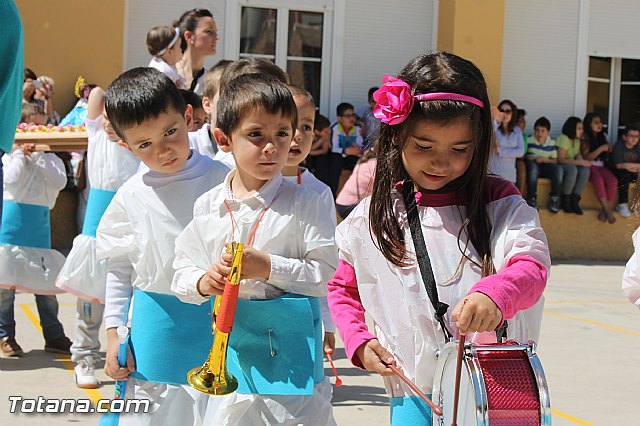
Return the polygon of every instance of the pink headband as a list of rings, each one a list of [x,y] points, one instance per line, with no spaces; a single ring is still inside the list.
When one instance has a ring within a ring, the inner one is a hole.
[[[411,95],[411,86],[402,80],[389,76],[385,74],[383,78],[383,85],[372,95],[376,103],[374,110],[374,116],[386,124],[393,125],[401,123],[407,118],[413,107],[415,101],[446,100],[460,101],[470,103],[484,109],[484,103],[478,99],[470,96],[460,94],[444,92],[429,93],[425,94]]]

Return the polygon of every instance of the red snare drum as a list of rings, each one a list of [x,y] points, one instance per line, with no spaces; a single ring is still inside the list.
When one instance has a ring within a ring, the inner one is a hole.
[[[529,426],[538,426],[551,425],[551,415],[548,389],[543,369],[535,349],[535,343],[531,342],[523,346],[515,342],[508,342],[503,344],[487,345],[465,344],[461,376],[457,424],[461,426],[512,426],[516,425]],[[451,425],[452,420],[455,384],[457,349],[457,341],[446,345],[438,358],[434,380],[433,399],[443,410],[443,416],[433,416],[433,425]]]

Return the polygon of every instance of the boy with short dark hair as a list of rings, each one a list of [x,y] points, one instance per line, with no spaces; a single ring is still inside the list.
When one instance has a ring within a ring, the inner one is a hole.
[[[337,122],[332,125],[331,130],[332,135],[329,168],[328,185],[336,197],[341,173],[343,169],[352,170],[357,162],[361,154],[364,141],[362,136],[362,132],[360,127],[356,125],[356,116],[353,105],[346,103],[342,103],[337,106]]]
[[[632,214],[628,204],[628,194],[629,184],[636,181],[640,170],[640,146],[638,143],[640,139],[640,128],[636,125],[627,125],[621,138],[614,146],[611,158],[612,161],[611,168],[618,180],[618,202],[616,209],[621,216],[629,218]]]
[[[201,424],[206,410],[208,396],[195,391],[186,383],[186,375],[189,370],[202,362],[201,357],[208,352],[212,342],[209,304],[195,305],[182,303],[170,290],[173,277],[174,240],[192,218],[193,204],[200,195],[222,182],[229,168],[190,149],[187,128],[192,119],[192,111],[169,78],[153,68],[135,68],[124,73],[113,82],[106,92],[106,111],[114,129],[131,150],[149,168],[133,176],[119,189],[103,216],[97,231],[97,256],[108,260],[106,302],[104,319],[108,340],[105,373],[116,380],[130,380],[125,398],[150,399],[153,412],[145,414],[134,413],[122,414],[121,420],[128,418],[148,424]],[[127,318],[132,297],[134,299],[131,316],[131,348],[125,368],[117,362],[118,342],[116,328],[127,324]]]
[[[539,176],[551,179],[551,189],[548,207],[550,212],[557,213],[560,207],[560,194],[563,177],[563,168],[557,164],[557,148],[554,140],[549,137],[550,127],[550,121],[545,117],[541,117],[534,123],[534,138],[529,139],[528,150],[525,157],[527,172],[527,203],[532,207],[537,208],[537,184]]]

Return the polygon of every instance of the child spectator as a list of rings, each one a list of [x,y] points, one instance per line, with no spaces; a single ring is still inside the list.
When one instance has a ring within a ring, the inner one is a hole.
[[[337,122],[331,126],[331,149],[329,159],[328,184],[332,191],[334,198],[337,194],[340,178],[343,169],[351,171],[354,167],[362,153],[363,141],[362,132],[360,127],[355,125],[356,120],[356,116],[353,105],[346,103],[341,103],[336,107],[337,118]]]
[[[516,117],[517,108],[514,103],[509,100],[502,100],[496,110],[492,110],[494,121],[495,139],[496,145],[495,150],[489,162],[489,172],[508,180],[515,184],[517,180],[516,171],[516,158],[523,156],[525,152],[523,135],[521,129],[516,126],[517,115]]]
[[[190,105],[192,109],[192,117],[193,117],[191,125],[188,131],[191,132],[195,132],[201,129],[206,122],[206,116],[205,111],[203,107],[202,100],[200,96],[194,92],[183,89],[179,89],[180,93],[184,100],[186,105]]]
[[[374,146],[365,152],[340,191],[336,199],[336,208],[342,219],[345,219],[361,200],[371,195],[375,176],[375,171],[377,162],[376,157],[377,150]]]
[[[576,117],[569,117],[562,126],[562,134],[556,140],[558,163],[564,168],[561,205],[564,212],[582,215],[583,213],[579,205],[581,195],[588,181],[591,164],[591,162],[583,159],[580,148],[581,144],[580,139],[583,132],[583,125],[581,120]]]
[[[316,112],[314,123],[314,138],[310,152],[306,159],[306,167],[322,182],[327,184],[328,180],[328,154],[331,144],[331,124],[328,118]]]
[[[328,283],[330,308],[344,342],[347,355],[354,365],[381,374],[390,397],[392,425],[431,425],[431,408],[394,374],[388,365],[395,364],[425,394],[431,393],[437,356],[451,336],[474,342],[496,342],[496,328],[508,319],[507,338],[519,341],[537,340],[542,317],[543,293],[551,264],[545,235],[535,211],[528,207],[512,183],[486,174],[493,129],[486,84],[479,69],[469,61],[447,52],[416,56],[406,65],[397,78],[386,76],[380,89],[374,96],[378,104],[374,110],[381,121],[376,174],[372,196],[362,201],[337,228],[336,235],[340,262],[334,278]],[[367,330],[365,311],[375,326],[374,335]]]
[[[604,166],[609,163],[609,153],[612,147],[609,145],[607,136],[603,129],[602,117],[597,113],[588,113],[584,119],[584,132],[582,138],[581,152],[584,159],[591,162],[591,166],[589,179],[593,186],[602,208],[598,215],[598,219],[602,221],[607,221],[611,224],[615,223],[616,219],[613,213],[618,183],[615,175],[608,169]]]
[[[611,157],[612,163],[612,169],[618,180],[618,203],[616,209],[621,216],[629,218],[632,214],[628,204],[628,199],[629,183],[637,181],[638,174],[640,171],[640,147],[638,143],[640,138],[640,128],[636,125],[627,125],[620,140],[614,145]]]
[[[373,110],[376,104],[373,98],[373,94],[379,87],[371,87],[368,92],[368,106],[363,109],[360,114],[362,125],[362,132],[364,140],[364,147],[369,148],[374,144],[378,136],[380,123],[380,120],[375,117]]]
[[[563,176],[563,167],[557,164],[557,148],[554,140],[550,138],[549,134],[550,130],[550,121],[545,117],[541,117],[534,123],[534,137],[529,141],[526,159],[527,185],[527,203],[534,208],[537,208],[537,188],[538,178],[542,177],[551,179],[551,188],[548,206],[549,212],[556,213],[559,211],[560,201],[560,194]]]
[[[127,149],[119,144],[120,138],[115,132],[104,110],[105,91],[97,86],[90,94],[87,105],[87,116],[85,123],[88,137],[87,170],[90,186],[81,234],[76,237],[65,263],[56,280],[56,286],[77,296],[76,309],[76,325],[74,343],[71,348],[72,360],[77,364],[74,369],[74,380],[79,388],[95,388],[100,386],[95,374],[95,363],[101,360],[99,334],[103,319],[106,287],[106,261],[98,261],[96,254],[96,229],[104,213],[118,189],[138,170],[139,160]]]
[[[63,162],[55,154],[35,151],[35,144],[24,144],[20,146],[14,145],[11,153],[2,157],[4,171],[2,223],[0,227],[0,356],[18,356],[24,352],[15,339],[14,299],[16,290],[35,294],[35,298],[45,342],[45,352],[69,354],[70,341],[64,334],[63,326],[57,318],[58,312],[58,303],[54,293],[60,292],[55,288],[54,281],[65,260],[63,254],[51,249],[50,224],[50,211],[54,206],[59,192],[65,187],[67,179]]]
[[[103,216],[97,231],[97,254],[99,259],[108,259],[106,300],[104,320],[108,339],[105,373],[116,380],[128,380],[125,399],[150,399],[151,412],[121,414],[121,420],[129,418],[131,422],[153,425],[201,425],[209,396],[194,390],[186,383],[187,371],[202,362],[202,356],[208,352],[212,343],[210,305],[206,304],[199,306],[182,303],[171,292],[175,238],[192,218],[193,204],[198,196],[221,182],[228,171],[226,167],[190,149],[187,128],[191,115],[176,87],[167,76],[152,68],[135,68],[120,75],[109,87],[106,94],[106,111],[113,128],[136,156],[147,166],[145,171],[136,174],[120,187]],[[118,344],[116,328],[126,324],[132,298],[130,342],[131,346],[126,367],[120,367],[117,360]]]
[[[229,371],[240,383],[235,393],[215,397],[215,408],[206,420],[208,424],[244,425],[269,423],[277,424],[334,425],[331,403],[331,386],[322,373],[322,342],[319,297],[326,296],[325,275],[335,268],[334,219],[327,212],[326,202],[314,191],[283,178],[281,171],[285,166],[297,123],[296,105],[286,85],[269,75],[249,74],[239,76],[222,87],[215,136],[221,148],[233,153],[237,168],[228,175],[224,182],[198,199],[194,207],[194,219],[176,240],[175,276],[172,287],[182,300],[200,304],[207,300],[206,296],[222,294],[226,277],[230,271],[231,254],[223,254],[226,244],[239,237],[238,224],[248,220],[253,236],[244,248],[241,282],[233,329],[229,341],[227,363]],[[265,346],[263,336],[275,337],[277,356]]]
[[[185,88],[185,81],[183,77],[179,75],[176,68],[176,64],[182,57],[182,53],[179,42],[180,36],[180,29],[167,26],[156,26],[150,30],[147,34],[146,42],[149,53],[153,56],[148,66],[156,69],[164,73],[175,83],[178,88]]]

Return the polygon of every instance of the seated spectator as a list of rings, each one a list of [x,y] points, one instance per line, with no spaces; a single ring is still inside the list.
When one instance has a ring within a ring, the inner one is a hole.
[[[549,137],[550,127],[550,121],[545,117],[541,117],[534,123],[534,138],[529,139],[528,150],[525,158],[527,177],[527,203],[532,207],[537,208],[537,188],[538,178],[542,177],[551,179],[551,188],[548,206],[549,211],[556,214],[559,210],[560,198],[560,193],[563,176],[563,168],[557,164],[557,148],[554,140]]]
[[[581,154],[584,159],[591,162],[591,167],[589,179],[593,186],[602,208],[597,218],[602,221],[607,221],[612,224],[617,221],[613,213],[618,183],[616,176],[608,169],[604,166],[609,162],[609,153],[612,147],[609,145],[606,133],[604,132],[602,119],[600,115],[596,113],[588,113],[584,119],[584,132],[582,138]]]
[[[368,106],[361,110],[359,115],[361,118],[362,128],[362,132],[364,140],[364,144],[365,150],[373,145],[378,138],[380,124],[380,120],[374,116],[373,111],[376,103],[373,97],[374,92],[379,89],[376,87],[371,87],[368,92]]]
[[[629,218],[632,214],[628,204],[628,191],[630,182],[636,182],[640,168],[640,146],[638,143],[640,139],[640,128],[636,125],[627,125],[622,136],[622,139],[617,142],[613,148],[611,159],[612,170],[618,179],[618,203],[616,209],[621,216]]]
[[[365,152],[340,191],[336,199],[336,207],[341,218],[345,219],[348,215],[357,205],[362,199],[368,196],[372,193],[377,161],[375,148],[371,148]]]
[[[516,106],[509,100],[502,100],[497,109],[492,109],[492,113],[494,121],[495,139],[496,144],[495,149],[490,158],[488,166],[489,172],[499,176],[516,184],[516,158],[523,156],[525,152],[524,147],[524,141],[521,129],[516,126]]]
[[[363,141],[362,133],[360,127],[356,125],[356,116],[353,105],[346,103],[342,103],[337,106],[337,122],[331,126],[331,148],[329,160],[329,172],[327,185],[331,188],[334,195],[337,195],[341,174],[343,169],[351,171],[354,167],[362,153]]]
[[[326,184],[328,180],[328,159],[327,155],[331,144],[331,124],[328,118],[318,113],[316,113],[314,124],[314,140],[312,144],[310,152],[305,161],[306,162],[306,166],[317,178]]]
[[[588,181],[591,162],[583,159],[581,153],[581,138],[583,131],[582,121],[576,117],[569,117],[565,122],[562,129],[562,134],[556,139],[558,162],[564,169],[561,206],[564,212],[582,215],[583,213],[579,205],[581,195]]]

